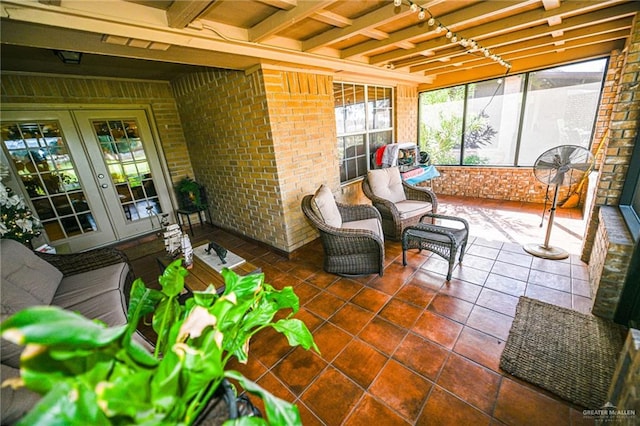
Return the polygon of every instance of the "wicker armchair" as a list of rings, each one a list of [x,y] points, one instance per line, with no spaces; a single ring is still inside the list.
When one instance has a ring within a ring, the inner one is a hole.
[[[429,213],[436,213],[438,204],[436,195],[430,189],[410,185],[401,179],[399,170],[396,166],[391,168],[371,170],[364,178],[362,182],[362,189],[365,196],[371,200],[374,207],[380,212],[382,219],[382,225],[385,236],[391,240],[397,241],[401,240],[403,230],[407,227],[417,224],[423,215]]]
[[[337,227],[327,224],[312,206],[313,195],[308,195],[303,198],[301,205],[303,212],[319,232],[325,255],[324,260],[324,271],[331,273],[348,276],[372,274],[376,273],[383,276],[384,244],[381,231],[377,232],[366,229],[358,229],[348,228],[350,222],[363,221],[369,219],[381,220],[379,213],[376,209],[368,205],[349,205],[338,203],[336,205],[342,219],[343,227]]]

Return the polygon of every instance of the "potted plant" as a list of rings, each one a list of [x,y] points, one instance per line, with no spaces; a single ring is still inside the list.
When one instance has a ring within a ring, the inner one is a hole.
[[[285,425],[300,424],[300,415],[296,406],[274,396],[236,371],[225,369],[227,363],[233,356],[241,362],[247,362],[250,338],[257,332],[269,326],[285,335],[290,345],[319,351],[311,334],[303,322],[292,317],[299,308],[299,301],[291,287],[278,290],[265,283],[263,274],[240,276],[228,269],[221,271],[226,283],[220,295],[211,285],[205,292],[195,292],[182,303],[179,298],[184,291],[184,278],[188,273],[179,259],[169,265],[159,279],[162,290],[149,289],[139,278],[132,284],[127,325],[109,328],[97,321],[91,321],[78,314],[55,307],[31,307],[16,313],[0,325],[2,337],[15,343],[26,345],[21,357],[21,376],[15,385],[23,385],[45,396],[22,420],[21,424],[56,424],[187,425],[195,423],[225,378],[236,382],[249,393],[260,396],[264,401],[266,420],[259,417],[245,417],[235,420],[236,424],[262,424]],[[151,354],[132,339],[140,318],[152,314],[152,325],[157,334],[155,352]],[[290,311],[284,318],[276,320],[275,315],[283,309]]]
[[[206,208],[205,201],[204,188],[192,179],[187,176],[179,181],[176,187],[180,200],[181,208],[188,210],[201,210]]]

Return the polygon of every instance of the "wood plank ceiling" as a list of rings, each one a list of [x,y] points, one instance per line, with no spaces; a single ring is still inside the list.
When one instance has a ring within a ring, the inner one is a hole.
[[[100,33],[103,42],[117,39],[119,44],[135,48],[135,40],[155,43],[166,51],[162,56],[150,56],[145,59],[186,62],[179,49],[196,49],[221,55],[220,67],[232,68],[234,61],[223,55],[238,54],[237,69],[244,69],[261,64],[265,66],[301,67],[347,79],[357,76],[413,82],[423,90],[563,64],[608,56],[614,49],[622,49],[630,36],[633,21],[640,8],[640,2],[625,0],[580,1],[536,0],[483,1],[471,0],[450,1],[368,0],[201,0],[179,1],[129,0],[128,4],[138,8],[136,13],[150,18],[131,20],[128,41],[125,30],[113,31],[97,22],[110,19],[107,7],[94,14],[95,24],[81,30]],[[39,6],[49,12],[71,15],[67,8],[82,8],[64,0],[40,0]],[[23,0],[3,0],[4,4],[21,6],[29,2]],[[3,12],[3,20],[14,19],[20,14]],[[216,66],[213,56],[201,65]],[[196,55],[191,55],[190,64],[197,64]],[[50,25],[63,26],[50,19]],[[94,47],[92,53],[105,53]],[[138,53],[129,57],[146,58]]]

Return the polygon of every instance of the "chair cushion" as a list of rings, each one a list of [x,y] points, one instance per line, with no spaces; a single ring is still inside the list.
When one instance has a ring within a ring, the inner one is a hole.
[[[1,303],[0,320],[3,321],[13,314],[27,307],[50,304],[60,284],[63,274],[56,268],[33,253],[29,248],[14,240],[0,239],[1,257],[0,263],[1,273]],[[23,348],[2,339],[1,356],[1,362],[15,368],[19,368],[19,358]]]
[[[384,241],[383,229],[380,221],[376,218],[367,219],[354,221],[345,222],[342,224],[342,228],[361,230],[368,230],[374,232],[378,236]]]
[[[65,277],[62,281],[51,304],[77,312],[90,319],[98,319],[110,326],[122,325],[127,322],[126,313],[126,301],[123,293],[120,288],[125,281],[129,268],[126,263],[120,263]]]
[[[339,228],[342,226],[342,218],[337,206],[335,199],[329,188],[323,184],[316,192],[311,202],[312,209],[327,225]]]
[[[399,212],[401,221],[402,220],[420,215],[431,212],[432,210],[432,204],[428,202],[413,200],[406,200],[395,203],[395,205]]]
[[[369,170],[368,174],[368,179],[372,192],[377,196],[395,203],[401,201],[406,200],[406,196],[404,190],[399,170],[396,166],[389,168]]]

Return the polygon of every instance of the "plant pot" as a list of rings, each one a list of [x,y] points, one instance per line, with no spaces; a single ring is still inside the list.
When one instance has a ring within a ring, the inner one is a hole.
[[[219,426],[229,419],[234,419],[244,416],[253,416],[262,417],[260,412],[251,402],[248,397],[244,396],[237,397],[233,388],[228,381],[224,379],[205,408],[196,419],[193,424],[199,426]]]

